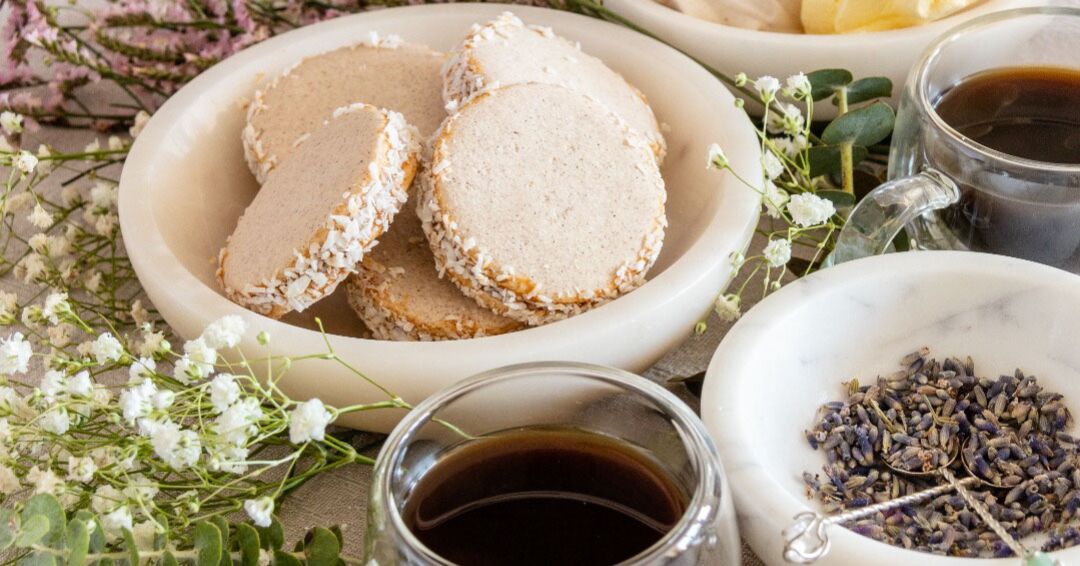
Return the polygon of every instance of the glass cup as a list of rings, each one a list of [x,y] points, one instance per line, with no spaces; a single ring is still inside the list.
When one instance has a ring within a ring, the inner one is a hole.
[[[853,209],[830,259],[833,264],[887,251],[896,236],[906,227],[914,248],[966,250],[995,253],[1037,261],[1080,274],[1080,165],[1043,162],[1009,155],[977,143],[947,124],[935,111],[935,105],[943,93],[967,77],[983,71],[1014,67],[1049,67],[1080,70],[1080,9],[1067,7],[1040,7],[1004,11],[973,19],[940,37],[913,69],[900,102],[890,155],[889,177],[891,181],[875,189]]]
[[[437,394],[410,411],[388,438],[376,462],[370,494],[365,550],[365,564],[451,565],[424,545],[411,532],[401,516],[407,499],[420,478],[446,453],[475,437],[527,427],[565,427],[597,433],[632,444],[658,462],[686,497],[687,509],[673,529],[652,546],[622,565],[740,565],[740,546],[733,504],[715,447],[697,416],[671,393],[649,380],[617,369],[574,363],[534,363],[506,367],[477,375]]]

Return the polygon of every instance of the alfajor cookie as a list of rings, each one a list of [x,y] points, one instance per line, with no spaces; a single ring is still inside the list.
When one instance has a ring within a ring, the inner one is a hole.
[[[346,288],[350,305],[376,338],[387,340],[418,340],[427,341],[471,338],[501,334],[519,329],[522,324],[481,307],[438,274],[433,256],[415,211],[407,205],[381,240],[380,244],[364,257],[357,273],[348,278]]]
[[[666,228],[664,183],[647,140],[601,102],[573,90],[550,84],[525,83],[488,91],[473,98],[443,124],[433,140],[432,168],[418,176],[422,186],[417,210],[439,269],[465,293],[486,307],[532,326],[568,317],[601,304],[639,286],[659,253]]]
[[[290,311],[300,311],[334,291],[385,231],[404,202],[418,163],[419,135],[398,113],[359,103],[335,110],[322,126],[312,131],[290,156],[268,175],[265,184],[240,218],[236,228],[220,253],[218,275],[227,297],[250,310],[276,318]]]
[[[426,138],[434,132],[446,115],[440,93],[442,86],[440,70],[446,56],[423,46],[404,43],[396,35],[381,39],[374,35],[369,41],[303,59],[254,94],[247,107],[247,122],[242,135],[245,157],[251,170],[260,182],[264,182],[268,172],[283,162],[301,141],[328,118],[335,109],[357,102],[397,111]]]
[[[528,26],[510,12],[506,12],[486,24],[476,24],[463,41],[450,54],[443,71],[443,97],[451,113],[479,93],[502,86],[531,82],[561,85],[584,93],[606,105],[648,139],[658,161],[662,161],[665,150],[665,142],[656,119],[644,95],[600,60],[582,51],[579,45],[554,34],[550,28],[532,25]]]

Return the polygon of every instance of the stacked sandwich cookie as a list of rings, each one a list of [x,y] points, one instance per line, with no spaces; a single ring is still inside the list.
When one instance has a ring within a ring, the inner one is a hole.
[[[602,305],[640,286],[660,253],[666,228],[666,189],[659,167],[666,145],[646,99],[620,75],[548,28],[528,26],[507,12],[491,22],[475,25],[449,56],[395,39],[373,40],[303,60],[253,95],[241,137],[250,168],[263,185],[221,252],[219,274],[226,296],[247,308],[272,317],[304,309],[329,294],[343,281],[348,304],[377,340],[450,340],[492,336],[557,321]]]

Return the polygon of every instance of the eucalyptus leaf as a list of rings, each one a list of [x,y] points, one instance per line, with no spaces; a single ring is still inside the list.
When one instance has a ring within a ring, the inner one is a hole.
[[[19,527],[19,520],[17,515],[12,509],[6,508],[0,508],[0,550],[6,549],[14,543]]]
[[[272,518],[271,526],[264,528],[258,528],[262,548],[269,550],[276,550],[281,549],[284,544],[284,532],[282,527],[276,516]]]
[[[842,168],[840,146],[834,145],[832,146],[812,146],[808,150],[810,177],[814,178],[824,175],[840,173]],[[866,147],[860,146],[852,146],[853,165],[857,164],[867,157],[868,151]]]
[[[856,109],[837,118],[826,127],[821,136],[823,142],[830,145],[838,145],[847,143],[865,146],[876,144],[888,137],[892,130],[895,119],[894,113],[891,107],[884,103],[879,102],[871,105]]]
[[[21,527],[15,539],[14,543],[16,547],[25,548],[29,547],[42,541],[50,530],[50,521],[43,515],[34,515],[21,520]]]
[[[50,494],[37,494],[27,501],[21,513],[21,520],[25,526],[29,517],[38,516],[44,517],[48,523],[48,529],[45,535],[40,539],[41,543],[53,548],[61,548],[66,525],[66,515],[58,499]]]
[[[333,525],[329,529],[334,535],[338,542],[339,546],[344,546],[344,539],[343,532],[340,525]]]
[[[309,566],[334,566],[339,556],[341,548],[337,538],[330,530],[320,527],[316,527],[307,535],[305,543],[305,555]]]
[[[809,73],[806,75],[810,82],[812,88],[811,95],[814,101],[819,101],[828,98],[834,94],[837,88],[845,86],[851,83],[853,79],[851,72],[843,69],[823,69]]]
[[[272,566],[302,566],[301,561],[291,554],[279,550],[275,550],[273,557]]]
[[[817,191],[815,194],[820,197],[830,201],[834,204],[837,209],[850,207],[855,205],[856,200],[854,195],[841,190],[835,190],[830,189]]]
[[[241,560],[240,561],[242,566],[257,566],[259,560],[260,540],[259,535],[255,528],[245,523],[241,523],[236,525],[236,537]]]
[[[179,566],[178,562],[174,555],[169,551],[165,551],[162,556],[160,562],[161,566]]]
[[[89,543],[88,552],[93,553],[101,553],[105,547],[106,543],[105,537],[103,531],[100,527],[95,527],[91,528],[90,525],[97,525],[96,520],[93,514],[86,510],[81,510],[76,512],[72,520],[77,520],[83,522],[87,527],[89,534]]]
[[[68,554],[66,562],[66,566],[83,566],[86,562],[87,554],[89,550],[90,540],[90,534],[86,523],[79,519],[74,519],[68,523],[66,530],[65,544]]]
[[[216,526],[220,533],[222,538],[221,543],[222,553],[220,566],[232,566],[232,558],[230,553],[229,526],[227,521],[219,515],[217,515],[211,518],[211,522]]]
[[[847,86],[847,101],[849,105],[852,105],[878,98],[890,97],[892,95],[893,85],[892,81],[888,78],[884,77],[868,77],[856,81]],[[834,99],[833,103],[835,106],[838,102]]]
[[[195,525],[194,538],[194,545],[197,552],[196,566],[218,566],[221,560],[222,548],[222,536],[218,528],[211,523],[205,521],[201,521]]]
[[[133,535],[130,529],[124,528],[122,531],[122,537],[124,542],[125,550],[128,556],[129,566],[138,566],[140,558],[138,548]]]
[[[57,566],[57,562],[56,558],[53,554],[41,552],[33,552],[19,559],[16,563],[17,566]]]
[[[96,566],[115,566],[115,561],[110,558],[102,558],[97,564]]]

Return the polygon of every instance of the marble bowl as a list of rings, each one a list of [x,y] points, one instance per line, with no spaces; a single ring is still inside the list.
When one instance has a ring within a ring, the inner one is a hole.
[[[828,68],[842,68],[850,70],[857,77],[886,76],[894,82],[894,103],[898,101],[909,70],[934,39],[960,23],[977,16],[1016,7],[1046,4],[1046,0],[987,0],[969,9],[926,25],[894,30],[858,34],[816,35],[760,31],[734,27],[692,17],[652,0],[606,0],[605,5],[613,11],[648,30],[667,42],[731,77],[742,71],[752,78],[763,75],[772,75],[782,79],[795,73]],[[827,102],[816,106],[815,117],[826,118],[835,115],[835,107]]]
[[[744,178],[760,178],[760,154],[753,126],[720,83],[684,55],[647,37],[612,24],[565,12],[520,6],[512,7],[526,22],[551,26],[609,64],[645,92],[667,130],[669,150],[663,171],[669,191],[668,214],[670,226],[661,255],[645,286],[613,302],[567,321],[501,336],[442,343],[395,343],[358,338],[357,319],[338,292],[302,315],[276,321],[248,312],[223,297],[214,276],[217,254],[257,189],[242,156],[243,103],[261,83],[304,57],[356,42],[376,31],[445,50],[456,44],[474,22],[487,21],[507,9],[504,5],[454,4],[385,9],[337,19],[285,33],[235,55],[199,76],[174,96],[152,117],[133,147],[122,174],[119,199],[121,225],[127,250],[144,289],[167,322],[184,338],[196,337],[207,323],[227,314],[241,314],[253,328],[240,350],[249,358],[258,359],[267,353],[253,338],[258,330],[269,332],[275,352],[297,355],[325,352],[322,336],[311,329],[316,314],[326,323],[335,352],[363,373],[413,403],[465,377],[508,364],[551,360],[589,362],[640,372],[687,337],[732,276],[729,255],[745,249],[757,221],[759,196],[729,174],[705,170],[707,146],[718,141]],[[322,361],[297,362],[281,383],[296,398],[316,397],[338,406],[381,400],[385,395],[341,367]],[[377,411],[345,423],[384,432],[402,416],[398,411]]]
[[[996,376],[1019,368],[1038,377],[1042,386],[1062,393],[1075,415],[1080,406],[1080,279],[1063,271],[1018,259],[964,252],[916,252],[879,256],[839,265],[788,285],[750,310],[725,338],[709,366],[703,392],[702,417],[718,445],[736,501],[740,532],[767,565],[783,565],[781,532],[798,512],[822,509],[806,496],[801,472],[819,472],[826,459],[807,445],[802,432],[812,426],[819,405],[844,398],[841,382],[857,378],[864,381],[898,369],[901,357],[925,345],[935,357],[972,355],[978,376]],[[819,565],[916,564],[921,566],[1014,565],[1017,560],[983,560],[941,557],[893,547],[833,525],[828,531],[833,547]],[[1080,563],[1080,547],[1053,553],[1065,563]]]

